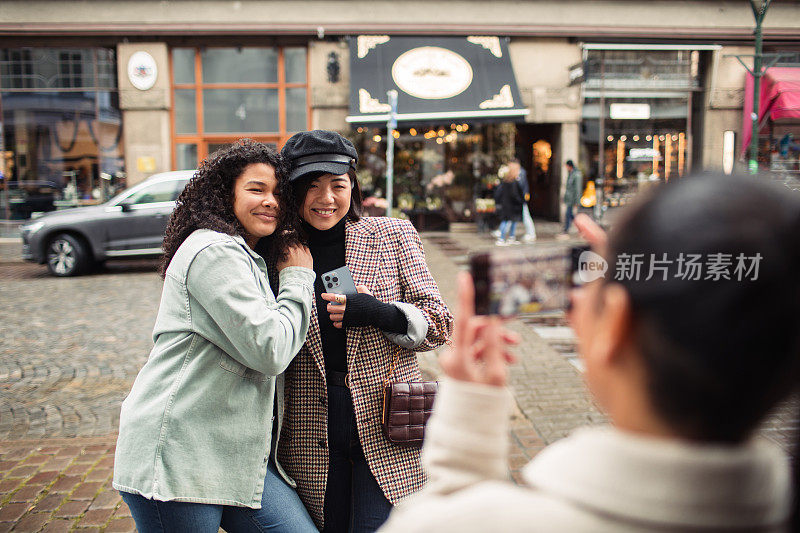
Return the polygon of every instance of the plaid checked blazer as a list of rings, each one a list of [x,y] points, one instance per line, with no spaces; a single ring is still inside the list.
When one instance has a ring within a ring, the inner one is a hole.
[[[385,302],[400,301],[416,305],[428,322],[427,338],[413,350],[401,349],[399,362],[392,379],[398,381],[420,380],[421,376],[415,351],[427,351],[444,344],[452,331],[453,320],[426,265],[420,237],[410,222],[386,217],[371,217],[345,223],[346,263],[357,285],[366,285],[376,298]],[[312,319],[305,343],[285,374],[285,403],[284,422],[278,444],[278,458],[285,471],[297,482],[297,491],[318,527],[323,527],[323,508],[328,466],[327,431],[327,393],[322,345],[316,307],[312,305]],[[371,471],[389,501],[393,503],[422,487],[424,478],[419,459],[419,450],[391,444],[385,439],[381,425],[382,405],[382,386],[389,370],[392,356],[399,347],[391,342],[375,327],[353,327],[346,330],[346,349],[350,386],[361,444]]]

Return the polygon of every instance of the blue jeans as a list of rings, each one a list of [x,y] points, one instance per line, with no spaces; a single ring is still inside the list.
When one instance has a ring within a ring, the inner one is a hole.
[[[525,228],[526,232],[526,236],[530,238],[535,238],[536,236],[535,228],[528,204],[526,203],[523,207],[523,221]]]
[[[329,384],[328,389],[328,429],[329,465],[324,505],[324,533],[364,533],[376,531],[387,519],[392,507],[369,469],[358,435],[351,394],[348,388]]]
[[[500,232],[500,240],[514,239],[515,235],[517,222],[510,220],[503,220],[500,224],[499,230]]]
[[[566,206],[565,219],[564,233],[568,233],[572,222],[574,218],[573,210],[573,206]]]
[[[242,532],[307,533],[318,531],[296,493],[280,476],[272,460],[270,459],[264,485],[261,505],[261,509],[223,505],[169,501],[165,502],[145,498],[136,494],[121,492],[122,497],[129,508],[140,533],[216,533],[221,526],[228,533]]]

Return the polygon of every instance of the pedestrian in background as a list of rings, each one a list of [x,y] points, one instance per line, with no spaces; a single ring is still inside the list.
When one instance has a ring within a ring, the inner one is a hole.
[[[310,252],[287,235],[278,199],[283,173],[279,157],[271,147],[245,139],[205,159],[180,196],[166,230],[161,272],[165,284],[153,334],[155,345],[122,406],[112,486],[120,491],[141,533],[159,532],[216,533],[221,527],[230,532],[309,532],[317,530],[276,458],[275,449],[283,408],[282,373],[303,344],[310,323],[314,277]],[[281,290],[276,296],[270,288],[265,261],[252,249],[260,238],[274,235]]]
[[[519,176],[511,171],[510,165],[502,167],[499,172],[502,181],[495,191],[495,202],[499,207],[502,218],[499,229],[499,236],[496,242],[497,245],[502,246],[513,244],[519,244],[515,237],[516,227],[517,223],[522,220],[522,213],[524,202],[524,196],[522,188],[517,178]]]
[[[688,178],[666,185],[622,215],[606,244],[604,232],[585,214],[576,220],[586,239],[609,261],[608,275],[574,291],[569,319],[575,330],[588,388],[611,422],[611,426],[584,428],[544,449],[522,470],[524,486],[508,483],[508,424],[512,397],[506,391],[508,342],[496,317],[473,317],[473,286],[468,274],[461,278],[453,350],[439,358],[445,374],[427,430],[422,457],[430,480],[421,492],[399,506],[382,532],[475,531],[670,532],[725,531],[773,532],[798,531],[798,461],[795,465],[794,502],[789,459],[776,443],[755,434],[775,405],[797,389],[800,366],[800,239],[800,198],[786,189],[751,177]],[[704,259],[721,253],[746,258],[747,272],[731,270],[731,278],[685,275],[677,263],[655,276],[627,274],[627,258],[638,255],[665,263],[695,253]]]
[[[563,238],[568,238],[570,227],[576,213],[582,193],[583,181],[583,176],[580,170],[576,168],[572,160],[567,160],[565,166],[568,173],[564,195],[563,199],[565,207],[565,219],[564,232],[558,237]]]
[[[509,168],[511,173],[516,175],[522,189],[524,202],[522,212],[522,219],[525,230],[525,234],[522,241],[529,242],[534,242],[536,239],[536,233],[534,224],[530,210],[531,193],[526,171],[521,165],[520,161],[515,158],[509,164]]]
[[[328,532],[366,532],[376,530],[387,517],[393,505],[422,486],[424,479],[417,448],[397,446],[386,439],[381,425],[383,385],[396,359],[397,365],[391,377],[392,381],[416,381],[422,379],[416,352],[430,350],[446,343],[452,328],[452,318],[427,267],[419,235],[409,221],[385,217],[361,217],[361,192],[355,173],[358,155],[352,143],[337,133],[319,130],[295,134],[286,143],[281,152],[290,170],[292,205],[300,220],[298,227],[307,239],[317,275],[315,286],[315,305],[307,341],[286,373],[286,430],[279,443],[279,458],[297,484],[298,492],[318,527]],[[360,293],[348,296],[325,292],[320,274],[345,266],[350,271]]]

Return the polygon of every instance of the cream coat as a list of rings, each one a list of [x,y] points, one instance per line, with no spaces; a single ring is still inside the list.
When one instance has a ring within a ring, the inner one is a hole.
[[[740,446],[695,445],[632,435],[608,427],[586,428],[546,448],[522,470],[526,486],[516,486],[507,481],[508,417],[510,398],[506,390],[448,380],[442,384],[428,429],[421,459],[430,479],[424,489],[396,507],[381,532],[446,532],[567,531],[571,532],[714,531],[786,531],[791,497],[788,459],[776,445],[758,438]]]

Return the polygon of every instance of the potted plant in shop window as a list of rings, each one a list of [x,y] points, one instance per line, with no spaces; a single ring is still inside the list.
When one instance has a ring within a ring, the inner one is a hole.
[[[371,190],[375,188],[374,178],[373,174],[370,169],[366,168],[362,168],[356,172],[356,176],[359,184],[362,190]]]
[[[498,173],[488,173],[481,176],[479,180],[475,183],[475,187],[473,192],[474,204],[474,220],[479,231],[487,231],[497,226],[499,222],[498,217],[497,208],[494,197],[494,192],[501,180]]]
[[[445,195],[446,190],[453,182],[455,176],[451,169],[441,174],[435,176],[431,178],[430,182],[425,185],[425,208],[431,211],[437,211],[442,209],[444,205]]]
[[[386,199],[375,195],[373,196],[369,196],[363,200],[362,204],[367,215],[370,216],[384,216],[386,215],[388,203]]]
[[[455,177],[453,171],[449,170],[441,174],[434,176],[426,186],[426,196],[436,195],[440,196],[445,188],[452,184]]]
[[[418,231],[430,230],[441,231],[446,231],[449,227],[449,221],[442,211],[443,201],[443,188],[451,183],[454,178],[453,172],[445,173],[435,176],[424,186],[425,196],[415,201],[414,197],[409,194],[413,208],[408,208],[402,210],[412,222]]]
[[[414,198],[412,194],[408,193],[404,193],[399,195],[397,200],[398,208],[402,211],[411,210],[414,206]]]
[[[468,220],[471,216],[471,211],[469,203],[471,199],[471,188],[462,184],[458,184],[459,180],[457,176],[456,182],[446,190],[446,197],[451,208],[454,219],[461,221]]]

